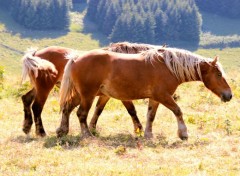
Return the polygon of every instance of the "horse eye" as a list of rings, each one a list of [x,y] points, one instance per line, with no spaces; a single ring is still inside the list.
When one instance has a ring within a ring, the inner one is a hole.
[[[220,71],[218,74],[218,77],[222,77],[222,73]]]

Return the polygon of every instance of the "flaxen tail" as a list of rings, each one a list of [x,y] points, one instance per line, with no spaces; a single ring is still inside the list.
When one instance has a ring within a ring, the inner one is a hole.
[[[23,65],[22,76],[22,83],[28,76],[30,79],[30,80],[34,87],[35,87],[36,78],[39,76],[39,71],[41,71],[46,77],[55,76],[56,76],[58,72],[57,71],[53,63],[35,56],[34,55],[37,50],[38,49],[34,49],[30,48],[32,49],[28,49],[25,55],[23,56],[22,61]]]
[[[71,71],[72,63],[73,63],[75,58],[69,58],[69,60],[66,66],[65,67],[63,77],[61,84],[60,91],[60,107],[61,111],[63,110],[64,106],[68,106],[66,105],[71,101],[72,97],[74,97],[77,93],[77,92],[74,86],[71,76]]]

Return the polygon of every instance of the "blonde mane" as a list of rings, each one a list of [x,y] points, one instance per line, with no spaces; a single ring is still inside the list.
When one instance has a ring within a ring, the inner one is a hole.
[[[164,46],[150,45],[151,44],[137,43],[121,42],[117,42],[119,43],[111,43],[106,49],[110,51],[121,53],[127,53],[131,54],[140,53],[142,51],[146,51],[146,50],[162,48]]]
[[[198,76],[202,81],[202,76],[200,68],[200,63],[204,62],[208,62],[212,61],[212,59],[206,58],[186,50],[174,48],[163,48],[159,50],[153,49],[154,50],[145,51],[141,53],[149,63],[149,60],[153,66],[153,62],[156,58],[160,61],[159,56],[164,60],[164,62],[168,68],[177,78],[180,82],[184,82],[189,81],[198,80]]]

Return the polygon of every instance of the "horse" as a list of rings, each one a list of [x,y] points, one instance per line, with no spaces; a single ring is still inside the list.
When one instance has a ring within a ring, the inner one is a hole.
[[[206,87],[216,95],[224,102],[230,101],[232,97],[232,92],[227,82],[224,70],[217,57],[213,59],[203,57],[186,50],[175,48],[162,48],[160,49],[153,49],[144,51],[138,54],[131,54],[115,53],[110,51],[98,50],[93,50],[74,59],[70,59],[66,65],[60,90],[60,103],[61,111],[63,115],[72,104],[72,98],[78,96],[80,103],[77,113],[80,123],[82,137],[87,137],[92,135],[87,124],[87,116],[95,96],[105,96],[121,100],[122,101],[149,98],[149,103],[152,107],[156,106],[160,103],[173,112],[177,120],[178,128],[178,135],[181,140],[188,140],[187,128],[183,119],[183,114],[180,108],[174,100],[172,96],[179,85],[185,82],[194,81],[202,81]],[[147,121],[145,131],[146,136],[152,136],[152,124],[154,120],[154,116],[149,115]],[[150,108],[148,113],[151,113],[152,109]]]
[[[53,88],[55,84],[61,82],[62,77],[64,70],[64,68],[68,60],[68,55],[73,56],[80,55],[77,52],[69,48],[62,47],[56,46],[51,46],[40,50],[33,48],[29,49],[23,57],[22,59],[23,63],[23,71],[22,80],[25,80],[28,75],[29,77],[33,88],[22,96],[22,100],[24,108],[24,114],[23,131],[26,135],[30,132],[32,124],[33,124],[32,113],[33,112],[36,129],[36,135],[44,137],[46,134],[42,123],[41,114],[45,103],[50,92]],[[143,44],[123,42],[113,43],[106,47],[102,50],[109,50],[115,52],[133,53],[137,53],[140,51],[151,49],[158,46]],[[92,129],[96,128],[96,125],[98,118],[100,115],[109,98],[105,96],[100,96],[98,100],[94,114],[90,125]],[[141,131],[142,126],[139,120],[134,106],[131,101],[122,101],[123,104],[132,118],[134,126],[134,130],[140,129]],[[61,133],[58,129],[59,137],[62,133],[67,134],[69,129],[69,125],[65,125],[65,126]],[[72,110],[80,103],[76,100],[74,105],[71,109],[68,109],[68,117]]]

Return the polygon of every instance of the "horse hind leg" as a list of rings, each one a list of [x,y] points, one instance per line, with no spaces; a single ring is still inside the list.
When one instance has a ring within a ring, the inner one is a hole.
[[[24,108],[24,118],[23,127],[22,129],[25,134],[28,134],[30,132],[32,124],[33,124],[32,114],[31,109],[31,105],[35,97],[36,93],[35,89],[32,89],[20,98],[22,98],[22,100]]]
[[[102,95],[104,96],[100,96],[97,102],[93,117],[92,118],[90,122],[90,123],[89,127],[91,131],[94,131],[96,128],[97,123],[98,119],[102,112],[106,104],[109,100],[110,98],[108,96]]]
[[[153,100],[149,99],[148,111],[147,116],[147,121],[145,130],[144,135],[145,138],[151,138],[153,137],[152,128],[153,121],[154,121],[158,106],[159,106],[159,103]]]
[[[127,110],[132,119],[134,128],[134,132],[137,133],[138,131],[142,131],[143,128],[141,123],[137,115],[137,114],[134,104],[133,105],[132,101],[122,101],[123,104]]]
[[[94,99],[94,97],[88,97],[87,99],[83,97],[81,97],[81,101],[80,106],[77,112],[77,116],[78,116],[81,128],[81,133],[83,137],[88,137],[92,136],[91,132],[89,130],[87,123],[87,119],[88,113],[90,109]]]
[[[34,120],[36,128],[36,135],[39,136],[43,137],[47,135],[46,134],[42,123],[41,114],[45,103],[49,93],[52,88],[45,88],[45,90],[43,91],[38,91],[35,98],[35,101],[33,102],[32,109],[34,116]]]
[[[63,107],[62,112],[62,118],[60,126],[56,131],[57,135],[57,137],[61,137],[68,134],[69,130],[69,120],[70,114],[75,107],[80,104],[80,98],[78,96],[74,96],[72,100],[67,104]]]

